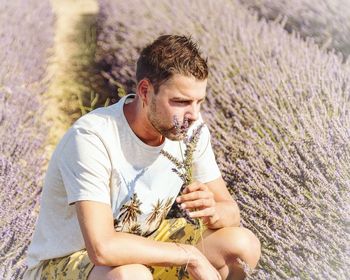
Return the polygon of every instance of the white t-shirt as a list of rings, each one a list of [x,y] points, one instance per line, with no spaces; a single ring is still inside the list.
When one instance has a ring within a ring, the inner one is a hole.
[[[129,95],[124,97],[117,103],[110,106],[96,109],[78,119],[66,133],[58,144],[51,158],[45,178],[41,201],[40,211],[32,241],[29,247],[27,257],[28,270],[38,269],[43,260],[65,256],[85,248],[84,241],[77,218],[74,202],[84,200],[101,202],[111,206],[116,230],[144,235],[148,235],[156,229],[171,207],[183,183],[180,177],[172,170],[176,166],[166,157],[159,152],[163,149],[179,160],[182,160],[181,150],[184,151],[185,147],[183,141],[173,141],[166,139],[162,145],[155,147],[147,145],[136,136],[130,127],[124,115],[123,108],[124,102],[135,95]],[[221,175],[211,147],[209,130],[205,125],[201,132],[194,156],[193,174],[195,179],[204,183],[217,179]],[[189,130],[189,134],[202,122],[201,117]],[[38,270],[26,273],[25,279],[30,279],[30,275],[41,272]]]

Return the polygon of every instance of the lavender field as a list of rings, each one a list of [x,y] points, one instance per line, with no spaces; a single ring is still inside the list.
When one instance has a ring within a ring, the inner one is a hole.
[[[242,225],[253,231],[262,242],[262,257],[256,270],[250,273],[249,279],[350,279],[350,120],[350,44],[349,5],[346,0],[297,1],[213,0],[134,0],[130,1],[98,0],[99,12],[96,17],[89,15],[80,25],[89,23],[97,33],[84,55],[74,58],[73,70],[80,72],[70,76],[89,82],[70,90],[76,94],[80,89],[88,101],[91,92],[103,87],[103,96],[118,99],[118,94],[135,91],[135,65],[140,49],[160,35],[173,33],[191,35],[208,58],[209,66],[208,96],[202,114],[212,133],[212,141],[219,166],[232,194],[241,209]],[[54,41],[54,17],[50,1],[26,0],[2,1],[0,6],[0,178],[2,189],[0,197],[0,279],[21,279],[25,267],[24,258],[32,233],[40,204],[39,200],[48,157],[45,153],[47,132],[55,129],[54,123],[49,125],[42,116],[48,110],[43,101],[51,81],[47,69]],[[87,59],[95,51],[95,62]],[[65,92],[71,84],[66,85],[59,92]],[[103,106],[106,100],[99,100],[98,106]],[[97,105],[94,99],[91,108]]]
[[[19,279],[23,273],[24,267],[24,255],[31,237],[37,214],[38,200],[41,188],[44,171],[45,158],[43,154],[45,139],[48,128],[41,118],[44,108],[41,103],[42,94],[47,86],[48,78],[46,74],[46,61],[49,56],[52,45],[53,32],[52,28],[53,18],[49,1],[25,0],[15,0],[11,1],[3,1],[0,5],[0,59],[1,63],[0,72],[0,179],[1,186],[0,207],[0,279]]]
[[[273,20],[282,21],[285,29],[292,33],[296,31],[304,38],[308,37],[313,38],[318,45],[323,49],[334,50],[341,53],[346,60],[350,53],[350,40],[348,39],[350,35],[350,2],[346,0],[323,0],[319,1],[309,0],[296,0],[290,1],[282,0],[278,1],[260,0],[240,0],[240,2],[248,8],[258,12],[259,16]]]

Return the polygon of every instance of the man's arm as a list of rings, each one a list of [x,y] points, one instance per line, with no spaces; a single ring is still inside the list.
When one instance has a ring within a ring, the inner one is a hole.
[[[191,210],[190,217],[197,218],[201,217],[210,229],[214,229],[231,226],[240,226],[240,212],[237,204],[227,189],[225,181],[220,176],[220,178],[204,184],[197,181],[188,186],[184,190],[183,195],[178,198],[176,202],[180,202],[185,209]]]
[[[77,213],[80,225],[86,245],[87,251],[91,260],[98,265],[115,266],[136,263],[151,265],[157,265],[166,266],[171,264],[180,265],[186,264],[188,257],[185,250],[173,243],[158,242],[139,236],[115,231],[113,224],[113,218],[111,209],[109,205],[97,202],[89,201],[80,201],[76,203]]]
[[[164,242],[156,241],[137,235],[115,231],[113,224],[113,218],[112,211],[109,205],[103,203],[91,201],[79,201],[75,203],[79,222],[89,257],[95,265],[109,266],[113,267],[128,264],[138,264],[163,266],[178,265],[188,265],[189,272],[197,279],[219,279],[220,276],[216,270],[198,249],[193,246],[185,244],[178,244],[171,242]]]

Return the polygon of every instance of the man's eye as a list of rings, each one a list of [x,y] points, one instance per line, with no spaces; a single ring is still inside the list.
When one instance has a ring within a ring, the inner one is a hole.
[[[184,104],[188,104],[189,102],[190,101],[179,100],[174,102],[177,102],[175,103]]]

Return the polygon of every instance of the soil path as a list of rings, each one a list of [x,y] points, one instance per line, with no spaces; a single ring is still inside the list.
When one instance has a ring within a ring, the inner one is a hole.
[[[44,115],[44,119],[51,127],[45,147],[46,159],[50,158],[55,147],[63,135],[71,125],[81,114],[79,96],[82,90],[82,85],[77,81],[76,68],[76,63],[88,63],[91,59],[93,50],[88,46],[94,38],[95,27],[94,22],[98,9],[97,0],[51,0],[52,5],[56,18],[53,54],[48,69],[48,73],[51,78],[51,82],[43,101],[46,105],[47,109]]]

